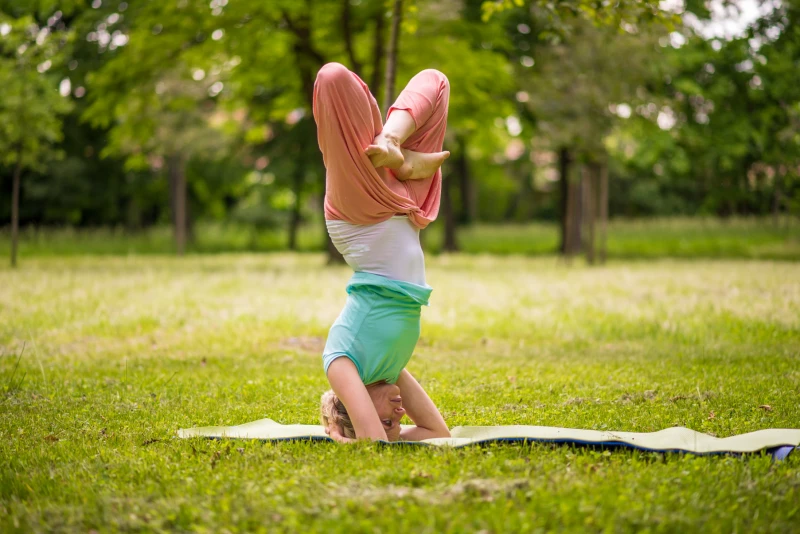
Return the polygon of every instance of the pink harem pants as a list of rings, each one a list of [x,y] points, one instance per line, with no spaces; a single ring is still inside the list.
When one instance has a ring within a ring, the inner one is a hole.
[[[365,83],[343,65],[329,62],[318,71],[314,88],[313,113],[317,124],[318,140],[326,169],[325,219],[330,220],[343,220],[352,224],[369,225],[384,221],[396,215],[406,215],[417,228],[424,228],[436,218],[439,210],[441,190],[441,169],[428,179],[398,181],[388,169],[373,167],[364,150],[383,129],[379,106]],[[445,134],[449,96],[449,82],[442,72],[430,69],[421,72],[412,78],[388,112],[387,117],[395,110],[406,110],[412,115],[416,125],[416,130],[401,147],[409,150],[428,153],[441,151]]]

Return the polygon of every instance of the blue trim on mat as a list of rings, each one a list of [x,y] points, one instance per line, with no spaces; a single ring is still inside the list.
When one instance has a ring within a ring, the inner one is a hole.
[[[698,456],[734,455],[754,454],[762,450],[747,453],[728,451],[697,452],[681,449],[653,449],[618,441],[594,442],[571,439],[519,438],[491,438],[460,445],[454,445],[453,448],[462,448],[475,445],[485,445],[493,443],[518,443],[522,442],[558,444],[571,444],[580,446],[610,448],[626,448],[645,452],[691,454]],[[332,438],[325,436],[305,436],[285,438],[232,438],[213,436],[206,436],[207,439],[219,440],[226,439],[257,439],[263,442],[298,441],[316,441],[333,442]],[[775,461],[785,460],[797,447],[790,445],[762,449],[770,454]],[[414,446],[433,447],[434,445],[426,443],[405,441],[393,442],[378,440],[381,445],[392,446]]]

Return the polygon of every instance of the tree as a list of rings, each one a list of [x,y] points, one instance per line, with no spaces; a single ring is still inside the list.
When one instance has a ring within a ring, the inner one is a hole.
[[[678,23],[678,17],[673,13],[662,9],[660,0],[618,0],[614,2],[599,2],[592,0],[484,0],[481,7],[483,20],[487,21],[497,14],[505,11],[518,9],[525,10],[535,10],[541,19],[547,21],[546,36],[570,33],[574,20],[578,17],[599,25],[617,27],[622,23],[633,24],[648,23],[656,21]]]
[[[495,125],[498,120],[502,121],[515,109],[510,99],[515,89],[513,73],[502,51],[506,45],[506,37],[502,27],[496,23],[488,24],[482,23],[475,2],[455,2],[451,1],[421,4],[416,12],[406,18],[405,31],[414,35],[404,40],[403,52],[398,59],[399,87],[403,86],[410,78],[422,69],[433,68],[440,70],[448,76],[451,88],[447,134],[444,147],[453,153],[444,170],[440,218],[444,227],[444,250],[453,251],[458,250],[457,223],[469,215],[464,212],[471,210],[477,211],[478,199],[476,177],[489,184],[503,172],[482,173],[472,172],[472,164],[477,161],[489,162],[502,153],[510,138],[504,127]],[[492,43],[491,47],[483,46],[487,43]]]
[[[799,162],[797,109],[800,105],[800,89],[792,82],[800,54],[800,10],[794,3],[787,3],[758,21],[741,35],[731,39],[706,39],[690,27],[681,28],[681,37],[671,45],[669,40],[663,40],[663,57],[668,69],[664,82],[647,88],[647,101],[632,107],[632,117],[620,124],[613,136],[613,152],[618,180],[617,189],[612,196],[612,209],[630,215],[674,213],[728,215],[789,211],[792,196],[799,192],[796,183]],[[668,112],[670,120],[661,121],[663,112]]]
[[[88,76],[90,104],[83,114],[95,126],[109,128],[109,143],[102,154],[126,156],[128,169],[165,172],[169,186],[170,205],[177,253],[183,254],[193,234],[187,188],[186,167],[193,158],[219,158],[226,152],[228,137],[223,126],[236,118],[219,112],[216,100],[224,88],[224,75],[236,65],[202,57],[197,51],[204,42],[213,40],[213,36],[201,33],[212,23],[203,6],[191,5],[156,5],[141,3],[127,8],[123,18],[110,6],[98,14],[88,13],[90,36],[113,32],[119,39],[97,40],[101,50],[110,56],[99,69]]]
[[[602,261],[604,213],[634,215],[691,213],[730,214],[772,213],[777,217],[797,208],[800,185],[797,176],[800,100],[792,80],[798,57],[798,20],[795,3],[784,3],[737,39],[714,41],[681,27],[670,35],[671,15],[659,12],[654,2],[521,1],[445,0],[434,2],[406,0],[396,27],[402,53],[396,54],[396,89],[422,68],[438,68],[447,74],[453,87],[446,148],[454,154],[447,163],[440,218],[448,249],[458,248],[457,227],[475,221],[526,220],[561,216],[563,249],[591,251],[598,240],[597,260]],[[72,87],[74,108],[65,121],[65,140],[50,145],[68,156],[62,164],[23,169],[21,223],[127,224],[133,228],[172,220],[181,243],[191,238],[193,218],[244,221],[254,229],[285,224],[289,244],[297,244],[297,230],[304,221],[320,221],[319,206],[325,183],[311,112],[314,77],[322,63],[342,61],[363,78],[385,106],[393,3],[386,0],[275,0],[132,2],[105,0],[101,3],[7,0],[13,17],[31,16],[40,29],[61,9],[50,35],[68,41],[44,76]],[[13,163],[0,174],[3,189],[13,190]],[[699,1],[686,2],[702,18]],[[94,157],[99,151],[109,157],[101,163]]]
[[[561,254],[572,255],[582,249],[583,224],[588,222],[586,236],[594,236],[594,214],[607,215],[606,206],[596,206],[595,192],[608,191],[600,182],[607,179],[603,162],[606,158],[603,142],[613,123],[609,107],[629,94],[647,78],[642,74],[648,70],[647,58],[653,58],[652,41],[646,33],[636,36],[641,28],[657,26],[670,29],[679,19],[676,14],[662,10],[659,1],[594,2],[587,0],[489,0],[482,3],[482,20],[504,19],[513,44],[508,53],[517,67],[522,97],[531,120],[522,121],[536,127],[538,136],[547,140],[558,157],[560,177]],[[572,164],[576,162],[588,165],[587,180],[599,183],[582,185],[581,173],[575,173]],[[594,257],[594,238],[588,240],[590,256]],[[588,193],[593,198],[583,199]],[[587,211],[588,218],[581,217]]]
[[[193,235],[188,197],[187,166],[192,158],[219,159],[224,153],[228,143],[225,133],[211,124],[214,104],[208,101],[208,88],[183,79],[174,72],[167,71],[157,78],[150,92],[146,90],[133,90],[122,95],[116,94],[111,102],[106,101],[106,92],[101,84],[95,84],[93,93],[98,95],[83,115],[97,126],[106,127],[111,125],[110,118],[115,117],[119,122],[111,128],[109,143],[102,154],[127,156],[127,169],[131,171],[144,171],[165,172],[168,181],[171,214],[177,254],[182,255]]]
[[[591,262],[595,259],[595,223],[597,216],[607,214],[607,207],[597,204],[601,191],[607,191],[605,167],[608,159],[606,140],[618,118],[614,112],[616,103],[633,101],[642,88],[664,76],[661,64],[654,60],[659,53],[657,38],[666,31],[661,26],[625,25],[626,30],[596,25],[576,18],[569,34],[555,38],[549,45],[534,48],[530,55],[521,55],[518,64],[520,84],[528,110],[535,118],[536,134],[547,141],[551,151],[558,154],[559,181],[560,185],[561,253],[569,257],[585,249]]]
[[[259,2],[252,0],[233,3],[215,1],[210,4],[189,2],[165,3],[137,3],[128,7],[124,18],[115,18],[116,29],[130,42],[114,52],[115,57],[104,64],[90,79],[92,106],[85,116],[101,125],[106,121],[119,148],[131,150],[136,161],[142,162],[146,142],[163,122],[163,109],[185,115],[198,108],[200,100],[187,97],[185,90],[194,91],[197,85],[214,93],[205,99],[210,112],[225,114],[247,128],[242,137],[250,145],[264,144],[265,138],[253,137],[250,132],[269,131],[273,122],[310,121],[315,73],[324,64],[346,54],[356,58],[351,31],[353,25],[361,24],[370,14],[353,21],[347,4],[343,10],[341,0]],[[167,103],[153,94],[159,84],[179,83],[185,91]],[[307,159],[306,172],[323,178],[321,156],[314,154]],[[304,197],[305,180],[288,179],[289,186],[298,202]],[[183,158],[166,158],[179,164],[192,152],[207,152],[204,148],[193,149],[183,142]],[[334,13],[341,13],[343,36],[327,30],[336,27]],[[95,17],[97,27],[102,24],[109,31],[105,14]],[[329,242],[330,258],[341,258]],[[319,179],[315,189],[323,191],[324,181]],[[167,135],[177,142],[181,136]],[[199,129],[202,120],[194,124]],[[127,141],[136,139],[132,146]]]
[[[383,114],[386,115],[395,98],[395,82],[397,67],[397,58],[401,25],[403,13],[403,0],[393,0],[393,4],[391,24],[391,30],[386,62],[385,94],[383,102]]]
[[[72,103],[71,110],[63,116],[62,141],[53,145],[55,151],[64,155],[62,159],[49,161],[40,169],[26,170],[20,193],[24,200],[19,213],[20,224],[54,225],[125,225],[132,228],[150,224],[158,217],[158,190],[146,174],[126,172],[123,168],[123,162],[115,158],[100,158],[98,154],[108,142],[106,132],[92,127],[80,120],[85,105],[85,74],[97,68],[107,56],[98,48],[97,43],[76,36],[86,36],[90,30],[83,31],[79,24],[85,12],[94,10],[82,2],[61,1],[57,2],[46,1],[28,2],[8,0],[0,3],[8,8],[7,14],[16,19],[29,14],[40,27],[51,27],[50,37],[58,40],[58,61],[54,61],[46,73],[68,101]],[[11,191],[13,178],[0,170],[0,184]],[[10,218],[10,203],[0,205],[0,218]]]
[[[48,72],[59,59],[60,41],[68,36],[52,35],[54,25],[39,26],[29,14],[13,19],[0,11],[0,85],[3,89],[3,97],[0,101],[0,150],[2,164],[13,169],[13,177],[11,201],[11,264],[14,268],[17,263],[20,191],[22,174],[26,170],[42,170],[50,160],[57,158],[61,155],[54,147],[62,138],[60,115],[67,113],[71,103],[59,94],[56,83]]]

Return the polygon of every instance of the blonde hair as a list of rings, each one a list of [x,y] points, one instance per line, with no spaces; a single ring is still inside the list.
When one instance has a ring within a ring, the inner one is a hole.
[[[356,434],[353,425],[344,405],[331,389],[321,396],[321,422],[326,428],[333,425],[337,426],[340,430],[342,435],[347,438],[356,439]]]

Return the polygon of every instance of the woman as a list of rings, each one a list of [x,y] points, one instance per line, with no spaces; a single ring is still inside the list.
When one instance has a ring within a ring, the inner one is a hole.
[[[355,272],[347,286],[348,302],[331,329],[323,355],[324,368],[332,389],[321,397],[322,422],[330,436],[341,443],[362,439],[385,440],[417,440],[449,436],[449,431],[439,411],[413,376],[405,369],[420,335],[420,307],[427,304],[431,289],[425,282],[424,258],[418,232],[436,218],[440,203],[442,163],[450,153],[441,151],[446,127],[449,86],[446,76],[435,70],[424,70],[414,77],[388,112],[385,126],[376,102],[363,80],[340,64],[330,62],[319,71],[315,84],[313,110],[318,129],[318,140],[326,168],[325,218],[331,240]],[[405,414],[417,425],[401,430],[399,422]]]

